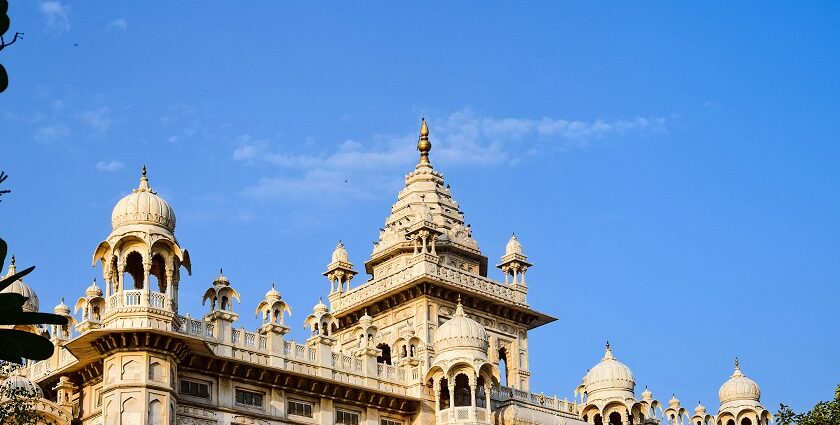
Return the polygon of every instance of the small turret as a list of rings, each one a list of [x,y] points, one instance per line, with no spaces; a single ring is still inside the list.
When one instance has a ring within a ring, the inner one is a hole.
[[[357,273],[353,268],[353,264],[349,260],[348,254],[342,242],[340,240],[332,254],[331,261],[323,275],[327,277],[330,282],[330,294],[346,292],[350,290],[350,282]]]

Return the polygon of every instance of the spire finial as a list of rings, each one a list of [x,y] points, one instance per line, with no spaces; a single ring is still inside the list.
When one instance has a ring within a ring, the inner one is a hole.
[[[10,276],[15,274],[16,272],[16,262],[15,257],[13,254],[10,259],[10,263],[8,269],[7,275],[5,276]]]
[[[611,351],[611,348],[609,340],[606,340],[606,349],[607,351]]]
[[[141,170],[141,174],[140,183],[138,189],[134,190],[137,192],[143,191],[144,192],[151,192],[153,193],[149,185],[147,175],[147,170],[145,165],[144,164]]]
[[[740,366],[738,357],[736,357],[735,360],[735,369],[740,369]]]
[[[220,267],[220,273],[218,274],[223,275],[223,268]]]
[[[417,147],[420,154],[420,164],[430,164],[428,156],[432,146],[429,140],[429,129],[424,117],[422,118],[419,138]]]

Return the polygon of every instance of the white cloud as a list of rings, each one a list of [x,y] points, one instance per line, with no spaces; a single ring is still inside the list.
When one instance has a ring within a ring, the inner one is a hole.
[[[80,112],[79,117],[80,120],[94,129],[100,131],[107,131],[112,123],[110,116],[110,112],[108,107],[103,106],[92,110],[88,110]]]
[[[107,24],[106,29],[106,30],[110,30],[114,29],[124,31],[128,30],[127,29],[127,21],[123,18],[117,18]]]
[[[376,136],[365,145],[353,140],[346,140],[328,152],[296,152],[275,147],[270,139],[255,139],[248,135],[237,137],[232,159],[251,165],[267,165],[279,167],[275,177],[265,177],[243,192],[247,196],[258,199],[331,193],[341,193],[352,198],[370,198],[396,185],[398,177],[416,161],[416,131],[400,136]],[[584,148],[596,142],[618,139],[631,134],[640,135],[664,131],[666,119],[638,117],[633,119],[584,121],[552,118],[504,118],[482,117],[469,110],[462,110],[439,120],[431,120],[432,162],[446,167],[498,165],[504,163],[515,164],[539,153]]]
[[[56,0],[57,1],[44,1],[40,3],[39,9],[46,19],[48,29],[57,32],[65,32],[70,30],[70,22],[69,18],[70,12],[70,6],[61,4],[61,2]]]
[[[35,139],[40,142],[49,142],[57,140],[67,136],[71,133],[70,129],[64,124],[58,124],[54,125],[50,125],[39,127],[36,131]]]
[[[107,161],[100,161],[96,163],[96,168],[101,171],[106,171],[111,172],[123,169],[125,165],[121,162],[116,160],[109,160]]]

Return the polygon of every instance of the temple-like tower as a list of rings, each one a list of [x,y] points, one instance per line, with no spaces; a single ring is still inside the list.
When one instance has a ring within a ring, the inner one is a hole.
[[[151,189],[144,166],[138,188],[120,200],[113,209],[111,234],[94,250],[93,261],[102,263],[105,290],[103,307],[100,311],[101,330],[96,329],[96,293],[92,289],[77,305],[88,309],[86,317],[88,332],[68,345],[77,357],[89,360],[94,356],[101,356],[101,366],[95,363],[89,367],[102,374],[102,421],[107,424],[165,424],[174,423],[177,400],[176,373],[178,363],[187,352],[184,343],[173,337],[173,332],[181,327],[178,311],[178,287],[181,267],[190,272],[189,253],[180,247],[175,235],[175,214],[169,204]]]

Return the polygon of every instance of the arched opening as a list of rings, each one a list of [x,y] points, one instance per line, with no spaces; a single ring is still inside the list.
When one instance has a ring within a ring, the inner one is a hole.
[[[405,344],[403,344],[401,348],[401,358],[405,358],[408,357],[408,352],[407,345]]]
[[[509,386],[508,378],[507,363],[507,354],[506,349],[503,347],[499,349],[498,357],[499,355],[499,368],[502,380],[501,385],[504,386]]]
[[[726,425],[735,425],[735,421],[732,419],[730,419],[728,420]]]
[[[583,417],[583,421],[586,422],[588,422],[588,415],[584,415]]]
[[[743,418],[741,421],[741,425],[752,425],[752,423],[751,419],[747,418]]]
[[[464,374],[458,374],[455,378],[455,407],[467,406],[471,406],[471,392],[469,382],[469,378]]]
[[[379,343],[376,348],[380,349],[382,352],[377,358],[377,363],[385,364],[390,365],[392,364],[391,359],[391,351],[388,345],[384,343]]]
[[[410,357],[415,357],[415,346],[416,345],[412,344],[410,346]]]
[[[164,293],[166,292],[166,284],[167,286],[165,271],[165,262],[163,258],[160,254],[155,254],[152,259],[152,266],[150,270],[150,289],[153,282],[157,285],[159,292]]]
[[[327,322],[323,322],[322,326],[323,334],[327,336],[329,335],[329,327]]]
[[[487,406],[487,395],[485,391],[485,380],[482,376],[477,379],[477,388],[476,403],[477,407],[482,407],[482,408]]]
[[[132,278],[135,289],[143,289],[143,281],[144,277],[143,264],[143,259],[141,254],[135,251],[133,251],[127,255],[125,261],[125,274],[129,275]],[[124,277],[122,281],[126,281]]]
[[[603,425],[603,421],[601,415],[599,414],[595,414],[593,421],[594,425]]]
[[[228,305],[229,301],[227,296],[222,296],[221,300],[220,309],[223,310],[228,310]]]
[[[611,412],[608,417],[608,421],[609,425],[622,425],[621,415],[617,412]]]
[[[440,410],[448,409],[450,406],[450,398],[448,381],[446,378],[442,378],[440,382]]]

